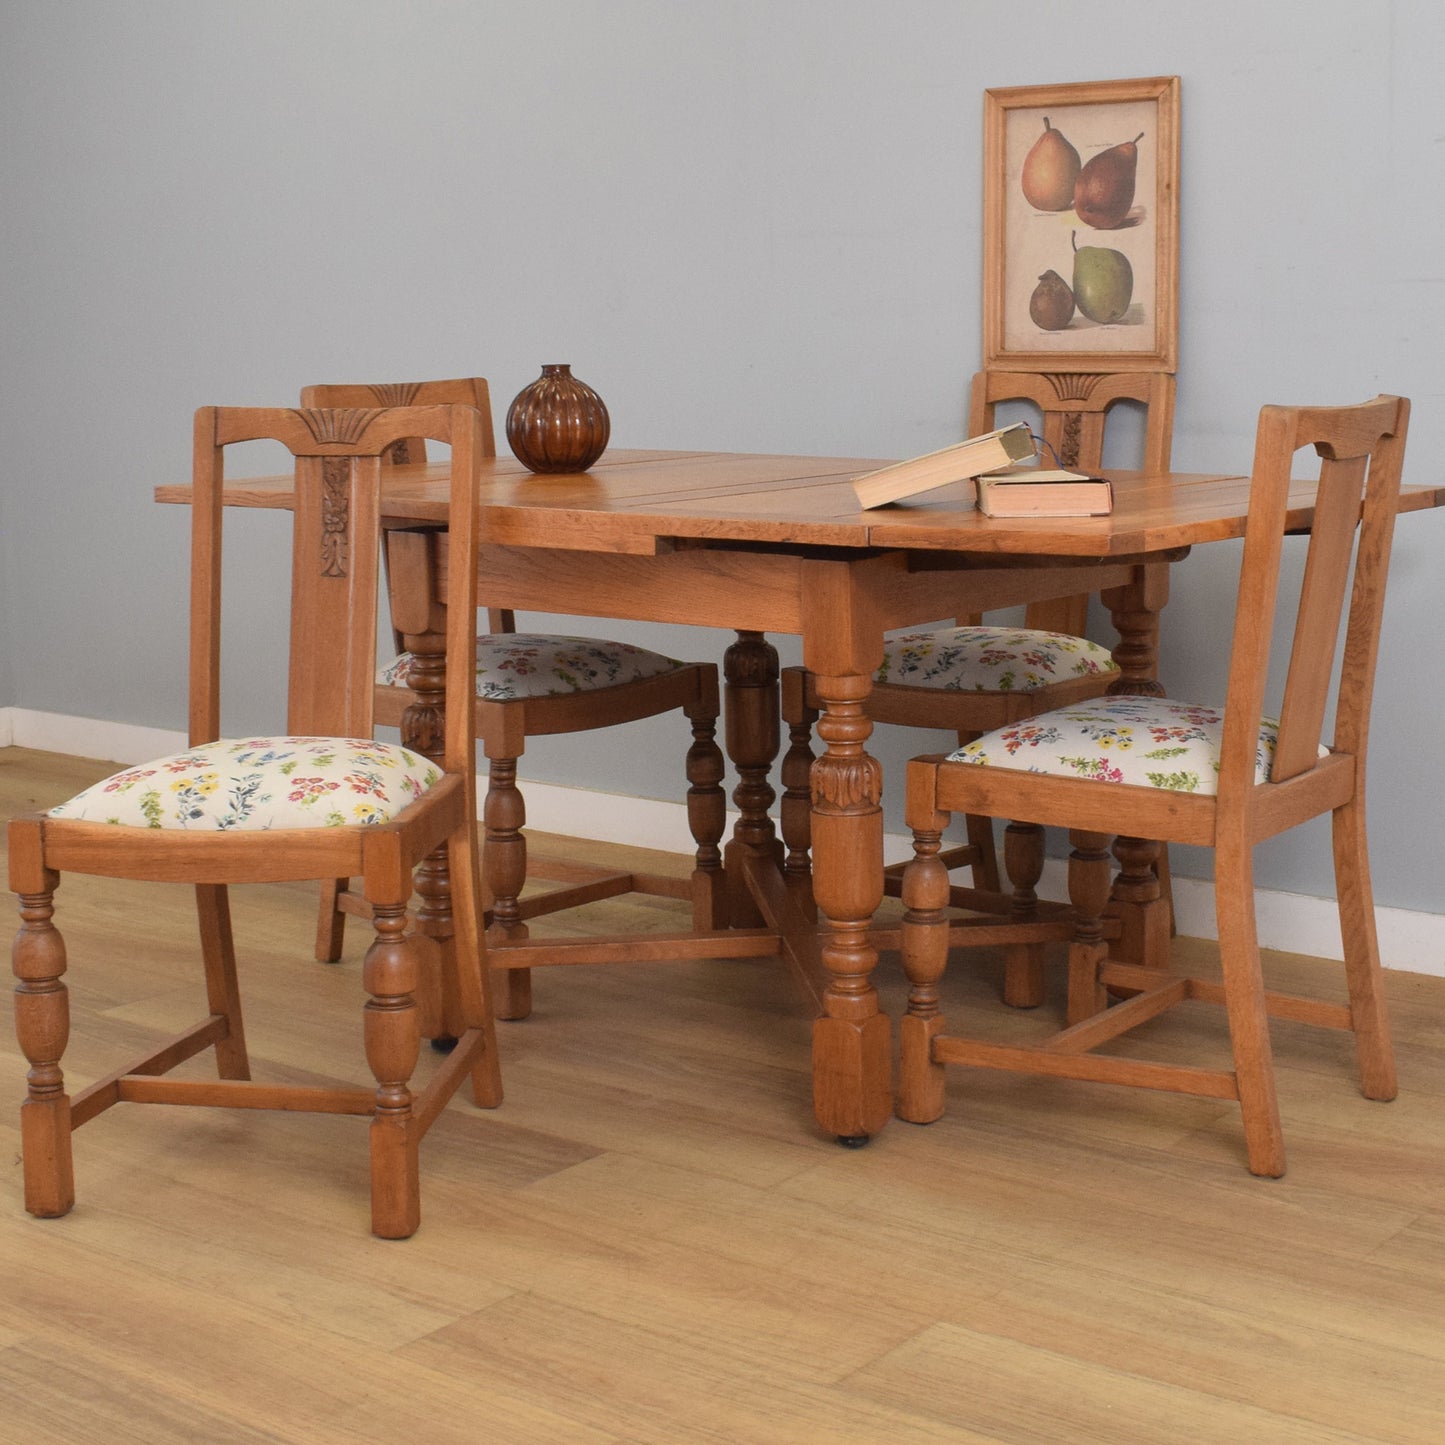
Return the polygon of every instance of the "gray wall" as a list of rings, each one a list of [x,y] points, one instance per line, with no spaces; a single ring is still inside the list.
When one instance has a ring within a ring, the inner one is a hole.
[[[1437,79],[1445,44],[1439,0],[1229,0],[1219,4],[805,0],[443,2],[436,0],[8,0],[0,6],[0,192],[6,278],[3,306],[0,704],[174,728],[184,724],[185,515],[151,504],[152,485],[187,473],[190,411],[200,403],[281,404],[309,381],[487,374],[498,412],[544,361],[566,360],[609,401],[617,444],[903,456],[957,439],[979,339],[981,93],[990,86],[1180,73],[1183,82],[1181,367],[1175,457],[1182,468],[1244,467],[1262,401],[1341,402],[1396,389],[1416,402],[1407,476],[1434,480],[1442,450],[1442,128]],[[1416,740],[1439,700],[1442,517],[1410,518],[1398,541],[1372,775],[1380,902],[1437,911],[1442,775],[1420,770]],[[1163,647],[1171,691],[1209,696],[1218,686],[1238,552],[1220,545],[1179,567]],[[243,519],[230,630],[243,658],[259,672],[283,632],[285,571],[278,518]],[[533,745],[528,775],[658,796],[657,758],[678,747],[673,723],[636,727],[623,748],[574,739]],[[1260,881],[1300,892],[1329,893],[1326,844],[1315,839],[1266,850]],[[616,629],[690,655],[718,655],[728,637],[714,630]],[[280,687],[257,680],[229,720],[240,730],[266,725]],[[897,730],[878,740],[887,770],[937,739]]]

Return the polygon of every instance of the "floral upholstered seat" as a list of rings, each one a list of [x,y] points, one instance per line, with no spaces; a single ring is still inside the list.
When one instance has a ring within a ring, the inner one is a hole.
[[[684,663],[649,650],[619,641],[540,634],[506,633],[480,636],[477,645],[476,695],[480,698],[499,701],[593,691],[639,681],[685,667]],[[378,672],[377,681],[384,686],[407,686],[414,654],[403,653]]]
[[[1216,794],[1224,714],[1219,708],[1148,697],[1113,696],[1054,710],[991,732],[957,750],[947,761],[1208,795]],[[1278,733],[1278,721],[1266,717],[1262,722],[1255,755],[1255,783],[1268,782]],[[1321,745],[1320,757],[1329,751]]]
[[[875,683],[964,692],[1033,692],[1066,679],[1117,674],[1119,670],[1108,649],[1081,637],[1037,629],[981,625],[909,632],[885,638],[884,662],[875,675]]]
[[[150,829],[185,829],[195,831],[299,829],[380,824],[393,818],[444,776],[437,766],[406,748],[366,740],[304,737],[220,740],[116,773],[49,811],[49,816]]]

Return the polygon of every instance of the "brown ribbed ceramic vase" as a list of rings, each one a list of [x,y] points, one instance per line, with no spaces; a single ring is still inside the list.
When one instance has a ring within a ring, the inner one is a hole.
[[[506,420],[506,435],[513,453],[527,468],[538,473],[572,473],[584,471],[602,455],[610,436],[610,420],[606,406],[594,390],[571,375],[569,364],[543,364],[541,376],[521,391],[510,404]]]

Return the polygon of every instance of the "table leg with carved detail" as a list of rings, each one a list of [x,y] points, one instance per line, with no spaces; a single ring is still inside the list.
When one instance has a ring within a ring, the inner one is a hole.
[[[831,976],[823,997],[823,1014],[813,1024],[814,1109],[820,1126],[846,1144],[859,1145],[883,1127],[892,1112],[892,1053],[890,1020],[881,1012],[871,976],[878,954],[868,939],[873,915],[883,898],[883,824],[880,765],[864,748],[873,727],[863,708],[871,683],[869,676],[815,676],[822,710],[816,729],[826,749],[813,763],[811,778],[814,897],[827,929],[821,957]]]

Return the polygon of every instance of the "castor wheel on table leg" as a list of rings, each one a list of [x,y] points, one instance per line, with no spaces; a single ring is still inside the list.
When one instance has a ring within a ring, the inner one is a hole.
[[[440,1036],[430,1039],[430,1046],[433,1051],[440,1053],[449,1053],[454,1050],[458,1041],[455,1037]]]
[[[836,1142],[843,1147],[851,1149],[859,1149],[868,1144],[871,1136],[866,1134],[850,1135],[840,1135],[835,1136]]]

